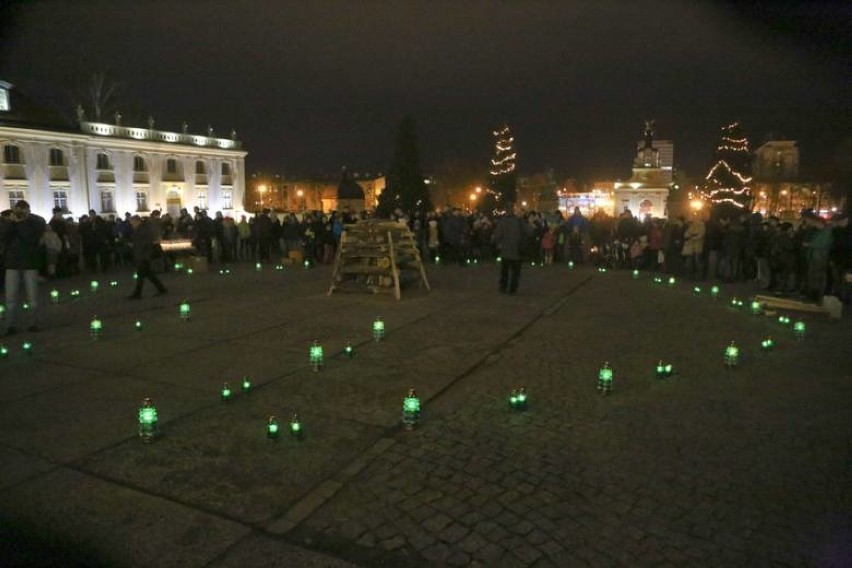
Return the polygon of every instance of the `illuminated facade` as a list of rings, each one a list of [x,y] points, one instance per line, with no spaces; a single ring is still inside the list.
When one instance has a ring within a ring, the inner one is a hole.
[[[674,145],[671,140],[654,140],[654,120],[647,120],[643,140],[637,144],[637,154],[633,164],[632,177],[626,182],[618,181],[613,184],[613,212],[618,215],[628,208],[636,217],[642,219],[649,215],[654,218],[663,218],[667,216],[666,203],[673,177],[673,167]]]
[[[196,207],[231,214],[242,212],[245,189],[244,161],[246,154],[233,131],[230,138],[216,137],[210,127],[205,135],[188,133],[185,123],[181,133],[157,130],[151,117],[146,128],[121,125],[121,115],[116,113],[114,124],[87,121],[82,111],[78,111],[78,122],[70,123],[52,112],[35,105],[8,83],[0,82],[0,101],[6,101],[0,108],[0,145],[4,149],[0,170],[0,208],[5,209],[21,199],[28,201],[33,211],[48,218],[56,206],[70,215],[81,215],[92,210],[104,215],[122,215],[126,212],[145,214],[156,208],[175,217],[182,208]]]

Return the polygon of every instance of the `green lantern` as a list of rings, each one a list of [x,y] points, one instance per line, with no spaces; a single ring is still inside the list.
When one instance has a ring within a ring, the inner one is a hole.
[[[133,278],[134,280],[138,280],[138,273],[136,272],[133,273]]]
[[[34,347],[31,341],[25,341],[22,345],[22,349],[26,355],[32,355],[33,353]]]
[[[243,393],[247,393],[251,391],[253,385],[251,380],[250,377],[246,376],[242,379],[241,385],[241,389]]]
[[[638,269],[634,269],[632,272],[632,278],[634,279],[638,279],[640,275],[640,273]]]
[[[31,309],[31,305],[27,302],[24,302],[22,305],[22,309],[25,310],[27,310]]]
[[[143,327],[143,323],[139,320],[136,320],[134,324],[134,327],[135,331],[142,331],[144,326]]]
[[[268,417],[266,427],[267,439],[277,439],[279,434],[279,426],[275,416],[273,415]]]
[[[792,322],[788,316],[781,314],[778,318],[778,320],[779,324],[784,325],[788,325]]]
[[[0,343],[0,359],[3,359],[8,357],[9,351],[8,347],[4,344]]]
[[[144,443],[149,443],[154,439],[158,432],[158,416],[156,408],[150,398],[144,398],[138,411],[138,418],[139,436]]]
[[[518,404],[518,393],[517,389],[513,388],[510,393],[509,400],[509,404],[510,410],[517,410]]]
[[[96,293],[99,291],[100,285],[98,281],[97,280],[93,280],[91,281],[90,282],[90,290],[92,293]]]
[[[191,277],[194,273],[194,272],[193,268],[187,268],[185,272],[188,277]]]
[[[72,289],[69,294],[71,297],[75,299],[79,297],[80,295],[80,291],[77,289]]]
[[[101,320],[96,316],[90,321],[90,329],[91,335],[94,340],[98,340],[100,337],[103,329],[103,325]]]
[[[718,297],[720,293],[720,287],[717,285],[713,285],[710,289],[710,295],[713,300],[718,299]]]
[[[569,260],[568,262],[568,266],[569,270],[574,270],[575,266],[575,264],[573,260]]]
[[[797,320],[793,327],[793,331],[794,337],[798,340],[803,340],[805,336],[806,330],[805,322],[801,320]]]
[[[694,286],[692,290],[694,295],[699,296],[700,296],[702,292],[702,288],[699,286]]]
[[[305,260],[304,258],[303,265],[304,269],[308,269],[312,267],[312,262],[311,260],[306,258]]]
[[[52,289],[50,293],[50,297],[53,304],[58,304],[60,300],[60,294],[58,290],[56,289]]]
[[[185,300],[179,305],[179,312],[180,318],[184,321],[189,321],[191,314],[191,308],[189,302]]]
[[[415,389],[411,388],[403,401],[403,412],[402,421],[405,428],[412,431],[419,424],[420,414],[420,400],[416,393]]]
[[[516,389],[512,389],[509,400],[510,409],[516,411],[524,411],[527,407],[527,394],[524,387],[520,387]]]
[[[344,353],[345,357],[350,358],[350,359],[354,357],[355,353],[354,347],[352,346],[351,341],[347,341],[347,342],[344,348]]]
[[[496,262],[498,263],[502,263],[502,258],[501,256],[497,256],[496,258]]]
[[[116,280],[111,280],[109,283],[110,287],[117,287],[118,285],[118,281]]]
[[[436,255],[434,258],[434,263],[436,264],[440,264],[441,258],[440,260],[440,256]]]
[[[729,368],[733,368],[737,366],[739,362],[740,351],[735,342],[731,342],[731,344],[725,349],[724,358],[724,362],[725,366]]]
[[[372,327],[373,337],[376,342],[383,340],[385,336],[385,325],[381,317],[377,317],[374,321]]]
[[[227,382],[224,382],[221,391],[220,396],[222,401],[226,402],[231,400],[233,395],[232,390]]]
[[[324,358],[323,347],[315,340],[309,349],[309,362],[311,367],[315,372],[319,371],[322,367],[324,363]]]
[[[655,276],[653,279],[653,283],[654,285],[658,285],[662,284],[663,281],[662,277],[658,276]]]
[[[738,309],[744,306],[744,302],[736,297],[733,297],[731,301],[730,306],[735,309]]]
[[[674,276],[670,276],[668,279],[667,283],[669,287],[673,287],[675,286],[677,281],[675,277]]]
[[[606,273],[607,271],[606,267],[600,266],[602,267],[598,267],[598,272],[601,273]]]
[[[759,301],[755,299],[752,299],[749,305],[750,314],[755,315],[760,315],[762,312],[762,307]]]
[[[302,438],[303,431],[301,422],[297,413],[293,413],[290,423],[290,434],[292,438],[299,440]]]
[[[263,267],[261,262],[256,262],[255,267],[256,271],[258,272],[262,271]]]
[[[761,342],[761,349],[766,352],[770,351],[774,349],[775,343],[772,337],[765,337]]]
[[[174,269],[178,272],[184,269],[184,264],[180,262],[176,262],[174,265]]]
[[[598,383],[597,388],[602,394],[607,395],[612,391],[613,371],[609,362],[605,362],[604,366],[599,371]]]
[[[275,270],[277,271],[281,271],[284,270],[284,266],[282,264],[278,264],[275,266]]]
[[[666,363],[662,360],[659,360],[656,366],[655,371],[657,378],[665,378],[670,377],[673,373],[673,365],[670,363]]]
[[[4,304],[0,304],[0,321],[2,321],[5,317],[5,311],[6,309]]]

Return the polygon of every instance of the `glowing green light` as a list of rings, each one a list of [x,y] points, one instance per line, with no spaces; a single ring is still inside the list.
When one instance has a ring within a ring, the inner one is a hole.
[[[344,353],[347,358],[351,358],[355,355],[354,347],[352,346],[350,341],[347,341],[346,345],[344,348]]]
[[[311,260],[309,259],[305,259],[303,262],[303,266],[306,270],[307,269],[311,268],[312,264]]]
[[[136,320],[134,324],[134,328],[136,331],[140,331],[143,329],[143,325],[141,321],[140,320]]]
[[[670,363],[666,363],[665,364],[663,360],[659,360],[655,370],[658,378],[662,378],[671,376],[673,372],[673,365]]]
[[[22,345],[22,350],[27,354],[32,354],[33,350],[33,344],[29,341],[25,341]]]
[[[714,299],[718,298],[719,292],[720,294],[720,290],[719,286],[715,285],[711,287],[710,292],[711,297]]]
[[[9,351],[8,347],[4,344],[0,344],[0,358],[4,358],[8,357]]]
[[[267,433],[267,437],[271,439],[277,438],[279,433],[279,426],[277,422],[275,415],[268,417],[266,429]]]
[[[607,271],[608,270],[604,267],[599,267],[598,270],[599,273],[606,273]]]
[[[794,325],[793,330],[794,336],[800,340],[804,338],[806,332],[806,328],[805,323],[801,320],[797,320]]]
[[[90,321],[90,330],[91,334],[94,339],[98,339],[100,337],[103,327],[102,321],[96,316]]]
[[[256,271],[262,271],[262,264],[261,262],[257,262],[255,265]]]
[[[696,295],[700,295],[702,292],[702,290],[700,286],[694,286],[693,289],[693,294]]]
[[[410,388],[408,394],[403,400],[403,412],[402,421],[406,429],[412,429],[416,427],[419,422],[420,414],[420,400],[413,388]]]
[[[138,273],[136,272],[134,272],[133,277],[134,280],[138,280]]]
[[[310,346],[309,351],[309,360],[310,364],[314,371],[318,371],[323,365],[324,355],[323,348],[317,341],[313,341],[315,342]]]
[[[676,278],[672,276],[668,278],[668,285],[669,287],[673,287],[676,283]]]
[[[761,314],[762,310],[762,307],[759,301],[753,299],[750,303],[750,311],[753,315],[757,315]]]
[[[229,401],[232,397],[232,390],[227,382],[224,382],[221,391],[221,401]]]
[[[613,371],[609,362],[606,362],[603,367],[599,371],[598,382],[597,389],[604,394],[608,394],[612,389]]]
[[[737,309],[743,306],[743,301],[737,298],[738,297],[733,297],[730,304],[733,308]]]
[[[275,266],[275,270],[280,271],[284,270],[284,266],[282,264],[278,264]]]
[[[175,271],[179,271],[183,270],[184,266],[184,264],[180,262],[176,262],[174,266]]]
[[[252,387],[252,383],[250,378],[245,376],[242,380],[241,384],[241,388],[244,393],[248,393],[250,391]]]
[[[24,310],[28,310],[32,307],[31,306],[29,303],[25,302],[26,303],[23,303],[22,307]]]
[[[662,284],[663,281],[661,276],[655,276],[653,279],[653,284],[657,285]]]
[[[110,287],[117,287],[118,285],[118,281],[114,280],[111,280],[109,283]]]
[[[526,409],[527,405],[527,396],[524,386],[516,389],[512,389],[509,399],[510,408],[511,410],[522,411]]]
[[[292,438],[300,439],[302,434],[302,426],[298,414],[294,413],[292,416],[290,423],[290,433]]]
[[[60,298],[60,294],[58,290],[55,289],[51,290],[50,295],[51,301],[55,304],[59,303]]]
[[[374,321],[372,326],[373,336],[375,341],[380,341],[384,338],[385,334],[385,325],[383,321],[379,316]]]
[[[186,272],[187,276],[191,276],[195,273],[194,272],[193,268],[187,268],[185,272]]]
[[[765,337],[761,342],[761,347],[764,351],[768,351],[773,349],[775,344],[773,339],[770,337]]]
[[[573,260],[569,260],[568,262],[568,266],[569,270],[573,270],[575,268],[575,264]]]
[[[740,353],[739,349],[733,341],[725,350],[724,357],[724,362],[727,367],[733,367],[737,365],[739,361],[739,357]]]
[[[98,291],[100,286],[99,282],[93,279],[90,283],[90,289],[93,293]]]
[[[440,256],[435,256],[434,260],[435,264],[439,264],[440,262]]]
[[[191,314],[191,309],[190,305],[186,300],[180,304],[179,308],[179,312],[181,319],[185,321],[189,319]]]
[[[634,279],[638,279],[640,274],[638,269],[634,269],[632,273],[633,280]]]
[[[80,296],[80,291],[77,289],[72,289],[69,294],[71,295],[69,296],[75,297],[75,298]]]
[[[5,305],[1,304],[0,305],[0,320],[4,319],[5,315]]]
[[[139,436],[145,442],[149,442],[153,439],[157,432],[158,416],[157,411],[151,399],[147,398],[143,400],[138,412],[138,420]]]
[[[778,319],[778,322],[783,325],[789,325],[791,321],[789,317],[785,315],[780,315]]]

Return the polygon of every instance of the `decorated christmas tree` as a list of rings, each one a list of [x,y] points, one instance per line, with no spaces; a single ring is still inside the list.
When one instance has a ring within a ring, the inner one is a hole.
[[[510,127],[506,123],[494,132],[495,144],[490,169],[491,187],[497,197],[497,201],[502,204],[516,201],[516,153],[514,147],[514,139]]]
[[[378,216],[388,218],[398,209],[409,215],[416,211],[428,211],[432,208],[428,189],[424,180],[420,164],[414,120],[409,116],[402,120],[399,127],[396,148],[387,177],[385,189],[380,193],[377,209]]]
[[[728,216],[736,213],[749,211],[752,203],[751,176],[751,156],[748,146],[748,141],[739,123],[735,122],[722,128],[720,142],[714,153],[715,162],[706,177],[704,187],[704,192],[712,204],[713,211],[716,216]]]

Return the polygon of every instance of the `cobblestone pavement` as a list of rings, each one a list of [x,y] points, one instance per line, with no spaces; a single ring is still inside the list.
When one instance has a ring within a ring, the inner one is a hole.
[[[771,318],[728,308],[727,298],[752,292],[746,284],[723,289],[722,300],[693,295],[687,282],[669,288],[626,273],[526,267],[518,297],[497,295],[495,266],[430,268],[433,292],[407,291],[401,301],[365,295],[325,295],[330,270],[255,273],[244,266],[231,275],[171,276],[172,297],[130,306],[106,294],[56,306],[31,358],[16,352],[0,365],[0,427],[5,433],[0,445],[0,544],[19,565],[32,564],[32,549],[11,554],[7,547],[21,535],[90,564],[182,566],[365,566],[848,565],[852,559],[852,522],[849,409],[852,401],[851,319],[836,322],[811,315],[803,342]],[[142,396],[154,396],[161,406],[163,438],[147,447],[134,438],[132,414]],[[262,434],[266,417],[273,412],[284,420],[297,410],[305,423],[305,440],[269,442]],[[411,432],[400,428],[401,396],[413,385],[424,400],[420,426]],[[256,389],[226,405],[217,400],[218,386],[250,374]],[[306,366],[306,346],[316,338],[326,346],[326,368],[315,374]],[[113,333],[93,343],[84,329],[96,309]],[[511,388],[525,386],[531,400],[526,412],[510,412],[507,401]],[[603,397],[596,389],[598,368],[610,361],[614,372],[613,393]],[[739,367],[728,371],[722,364],[723,349],[733,340],[743,349]],[[372,342],[367,326],[377,314],[384,317],[389,330],[386,342]],[[188,324],[175,323],[176,300],[191,299],[194,319]],[[676,366],[672,377],[656,379],[653,368],[660,358]],[[759,341],[770,334],[778,341],[773,353],[760,353]],[[339,355],[346,340],[357,346],[352,361]],[[133,320],[144,317],[146,333],[130,332]]]

